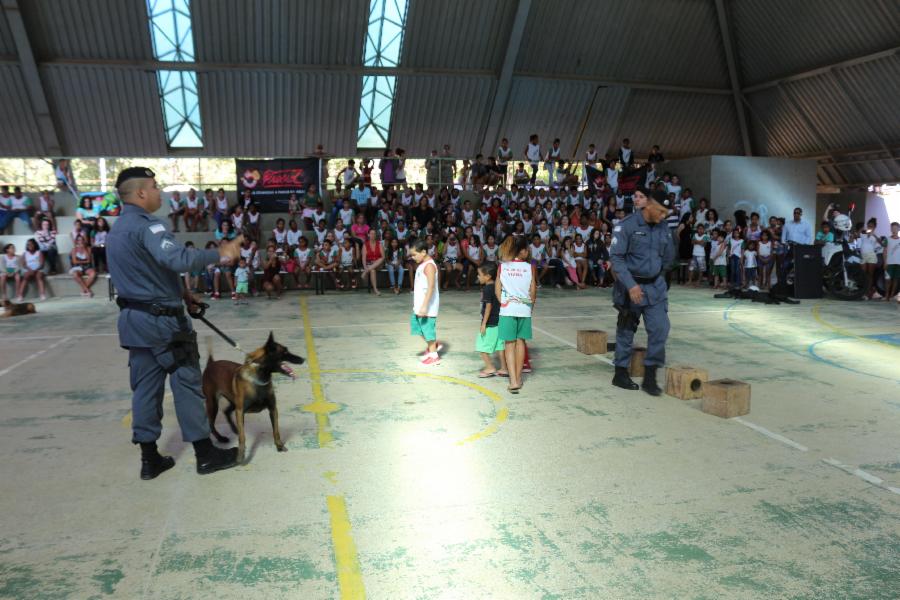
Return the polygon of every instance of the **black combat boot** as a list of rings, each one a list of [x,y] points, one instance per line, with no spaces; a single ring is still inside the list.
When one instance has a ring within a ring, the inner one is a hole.
[[[615,369],[615,374],[611,384],[624,389],[633,391],[639,389],[639,386],[630,378],[627,367],[617,367]]]
[[[175,462],[172,457],[162,456],[158,453],[156,442],[150,442],[148,443],[140,443],[141,451],[141,465],[140,478],[143,480],[150,480],[155,478],[165,471],[175,466]]]
[[[213,446],[209,439],[193,442],[197,464],[196,469],[198,474],[207,474],[233,467],[238,464],[237,460],[238,448],[223,449]]]
[[[658,385],[656,379],[657,366],[645,366],[645,372],[641,387],[645,392],[653,396],[659,396],[662,394],[662,390]]]

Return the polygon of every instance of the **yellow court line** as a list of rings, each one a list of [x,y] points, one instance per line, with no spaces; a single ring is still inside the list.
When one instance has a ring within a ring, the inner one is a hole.
[[[502,397],[491,390],[477,384],[455,377],[430,373],[401,371],[395,372],[373,369],[323,369],[314,374],[311,366],[310,371],[311,380],[317,373],[340,374],[379,374],[391,376],[421,377],[467,387],[484,395],[492,401],[495,411],[492,421],[483,429],[457,442],[457,445],[462,445],[482,439],[496,433],[508,418],[509,412]]]
[[[356,546],[351,533],[351,525],[347,511],[344,496],[327,496],[327,504],[330,515],[333,545],[339,586],[342,599],[362,599],[366,597]]]
[[[894,350],[900,349],[897,345],[875,339],[873,339],[858,335],[838,327],[828,322],[821,316],[820,311],[822,304],[818,303],[811,310],[813,316],[816,321],[823,326],[843,336],[857,339],[864,342],[888,347]]]
[[[337,411],[340,407],[334,403],[327,402],[322,388],[318,358],[315,348],[307,301],[306,297],[301,297],[300,302],[307,356],[306,361],[309,366],[310,376],[312,386],[313,402],[302,407],[304,411],[314,413],[316,421],[319,447],[329,447],[333,441],[333,437],[330,427],[329,414]]]

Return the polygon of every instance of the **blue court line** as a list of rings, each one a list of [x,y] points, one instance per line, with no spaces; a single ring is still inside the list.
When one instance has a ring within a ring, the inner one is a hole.
[[[803,358],[811,359],[833,367],[858,374],[888,381],[900,384],[900,380],[881,376],[849,367],[842,364],[822,357],[814,352],[814,347],[821,343],[838,339],[849,339],[844,336],[835,336],[821,340],[812,344],[807,348],[807,352],[802,352],[774,343],[767,339],[751,333],[743,329],[731,319],[729,319],[729,311],[740,302],[738,300],[727,306],[723,313],[723,318],[733,330],[746,336],[756,341],[776,348]]]

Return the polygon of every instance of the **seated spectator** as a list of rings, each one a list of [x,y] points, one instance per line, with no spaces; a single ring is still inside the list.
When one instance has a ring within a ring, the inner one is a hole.
[[[293,249],[294,265],[294,276],[299,288],[304,289],[309,289],[309,282],[315,261],[315,254],[309,247],[309,242],[305,237],[301,236],[298,240],[298,245]],[[292,220],[292,224],[296,227],[296,222]]]
[[[16,187],[16,196],[10,195],[9,190],[9,186],[3,186],[0,189],[0,232],[1,234],[14,219],[18,218],[27,224],[31,227],[30,214],[28,207],[30,200],[22,196],[20,187]]]
[[[237,233],[233,231],[231,220],[225,219],[220,222],[218,229],[215,233],[215,238],[217,242],[223,240],[231,240],[237,237]]]
[[[229,205],[224,188],[219,188],[216,194],[212,208],[213,212],[213,217],[216,223],[216,228],[220,230],[222,222],[228,220],[229,212]]]
[[[221,268],[218,262],[207,264],[203,274],[205,285],[205,293],[217,301],[220,297],[220,288]],[[207,250],[217,248],[217,243],[213,241],[209,241],[205,246]]]
[[[51,225],[51,221],[47,219],[43,219],[38,230],[35,235],[35,239],[38,244],[39,248],[44,255],[44,264],[47,268],[50,275],[56,274],[58,267],[58,251],[56,239],[57,233]]]
[[[262,286],[266,294],[268,299],[279,299],[283,289],[281,273],[282,267],[281,261],[278,255],[277,248],[275,244],[271,242],[267,245],[265,262],[263,264]],[[236,298],[235,293],[232,298]]]
[[[20,258],[16,253],[15,245],[10,243],[4,246],[3,251],[3,255],[2,270],[0,270],[0,292],[2,292],[2,301],[8,301],[7,290],[7,283],[11,278],[14,284],[13,291],[17,294],[21,281],[21,262]],[[21,300],[16,296],[16,302]]]
[[[169,211],[168,216],[172,223],[172,232],[179,232],[179,227],[178,225],[180,217],[184,214],[185,208],[182,202],[180,192],[176,191],[173,191],[168,199]]]
[[[337,243],[338,247],[338,289],[343,289],[346,287],[357,288],[356,272],[357,258],[357,251],[350,238],[346,238]],[[346,284],[343,276],[346,273]]]
[[[321,248],[318,252],[316,260],[316,269],[321,272],[329,274],[331,277],[336,290],[338,286],[337,275],[337,248],[334,248],[330,240],[326,239],[323,243]]]
[[[92,232],[99,217],[99,210],[94,205],[93,198],[89,196],[85,196],[81,198],[80,204],[76,211],[76,214],[81,224],[86,239],[89,239]]]
[[[109,226],[105,218],[101,217],[97,219],[96,228],[91,234],[91,246],[93,263],[99,273],[106,273],[107,265],[105,244],[109,230]]]
[[[33,280],[37,283],[40,301],[46,300],[44,277],[43,269],[44,267],[44,257],[39,248],[35,239],[27,239],[25,250],[22,257],[22,275],[18,284],[17,299],[17,303],[22,301],[29,282]]]
[[[202,201],[196,196],[196,192],[192,187],[188,193],[187,197],[184,201],[184,220],[187,232],[197,232],[202,208]]]
[[[70,259],[71,267],[69,271],[73,278],[82,290],[81,296],[90,298],[94,295],[91,289],[97,278],[97,272],[93,265],[91,252],[88,247],[84,236],[80,235],[75,239],[75,244],[70,254]]]
[[[40,195],[37,208],[34,214],[34,230],[37,231],[41,229],[41,222],[45,219],[49,221],[52,229],[56,230],[55,211],[55,203],[53,198],[51,192],[47,190],[43,190]]]

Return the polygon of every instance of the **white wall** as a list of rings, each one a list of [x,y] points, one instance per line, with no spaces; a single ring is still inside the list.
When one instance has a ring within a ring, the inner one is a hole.
[[[890,236],[890,222],[900,222],[900,193],[887,194],[883,195],[869,192],[867,196],[865,207],[865,222],[872,218],[877,218],[876,233],[881,236]],[[855,217],[854,222],[859,221],[859,217]]]
[[[816,215],[816,160],[766,157],[712,156],[710,204],[717,209],[723,220],[731,218],[736,210],[743,209],[749,214],[753,212],[759,213],[763,222],[773,215],[791,219],[794,207],[800,206],[803,210],[805,219],[816,229],[820,215]]]

